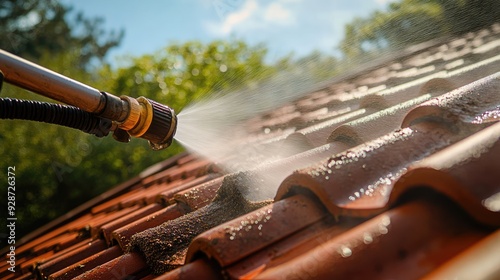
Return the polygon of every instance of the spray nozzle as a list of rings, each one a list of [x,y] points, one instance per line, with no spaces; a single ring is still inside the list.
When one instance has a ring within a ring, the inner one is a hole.
[[[76,120],[65,125],[87,131],[94,131],[94,127],[87,128],[85,124],[90,123],[96,126],[101,125],[101,119],[105,120],[107,124],[113,122],[113,127],[106,127],[105,135],[110,130],[114,130],[113,136],[117,141],[128,142],[131,136],[148,140],[152,149],[157,150],[167,148],[172,143],[177,127],[177,118],[173,110],[169,107],[144,97],[134,98],[126,96],[118,97],[98,90],[4,51],[0,49],[0,72],[5,81],[45,96],[73,106],[78,108],[58,107],[52,111],[58,114],[53,119],[59,120],[68,115]],[[47,104],[40,104],[38,109],[40,117],[32,118],[33,120],[46,121],[44,109]],[[85,111],[86,120],[81,120],[81,111]],[[27,119],[26,115],[18,118]],[[21,102],[22,106],[29,106]],[[59,114],[60,110],[65,112]],[[8,104],[15,104],[9,101]]]
[[[119,131],[114,133],[114,138],[121,142],[124,138],[127,143],[131,136],[149,140],[149,143],[152,149],[157,150],[167,148],[172,143],[177,127],[177,117],[173,109],[152,100],[142,97],[137,98],[137,99],[126,96],[121,96],[120,98],[129,104],[129,111],[125,120],[121,122],[117,122]],[[129,136],[127,140],[127,135]]]

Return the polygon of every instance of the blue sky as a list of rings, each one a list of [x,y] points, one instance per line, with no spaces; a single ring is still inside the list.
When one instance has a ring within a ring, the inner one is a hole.
[[[108,59],[112,62],[116,62],[117,57],[124,55],[136,56],[156,51],[173,42],[182,42],[190,40],[199,40],[205,42],[217,39],[226,39],[232,36],[252,44],[264,43],[269,49],[269,59],[279,58],[292,52],[298,56],[305,55],[314,50],[320,50],[331,54],[343,36],[344,25],[355,17],[366,16],[376,9],[383,9],[389,0],[269,0],[146,0],[142,1],[96,0],[77,1],[73,0],[63,0],[63,2],[73,6],[75,11],[81,11],[88,17],[104,17],[104,27],[108,29],[124,29],[125,36],[120,46],[112,50]]]

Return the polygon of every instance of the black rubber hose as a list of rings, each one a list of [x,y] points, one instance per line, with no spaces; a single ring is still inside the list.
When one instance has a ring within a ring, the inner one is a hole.
[[[107,136],[111,128],[111,121],[100,118],[90,113],[84,111],[76,107],[65,105],[29,100],[22,100],[10,98],[0,98],[0,119],[18,119],[29,120],[48,123],[55,124],[81,130],[81,131],[101,137]]]

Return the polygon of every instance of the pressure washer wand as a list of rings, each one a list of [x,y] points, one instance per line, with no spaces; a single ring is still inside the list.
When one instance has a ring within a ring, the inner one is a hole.
[[[120,141],[128,142],[131,136],[149,140],[150,146],[155,150],[167,148],[171,144],[177,128],[177,117],[173,109],[144,97],[135,98],[123,95],[119,97],[96,89],[33,63],[0,49],[0,70],[6,82],[67,104],[75,106],[98,117],[112,121],[115,127],[113,136]]]

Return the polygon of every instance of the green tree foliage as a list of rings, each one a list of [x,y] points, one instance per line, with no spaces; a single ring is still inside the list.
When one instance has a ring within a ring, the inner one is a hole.
[[[390,3],[387,11],[376,11],[366,18],[356,18],[350,23],[346,25],[344,38],[340,44],[341,51],[347,59],[354,59],[372,55],[387,50],[401,48],[426,41],[437,37],[449,35],[453,36],[480,29],[500,20],[500,6],[497,0],[402,0],[402,1]]]
[[[77,177],[78,184],[72,185],[70,173],[78,175],[82,171],[78,167],[88,165],[88,157],[97,146],[91,142],[91,137],[78,131],[47,124],[12,120],[1,120],[0,129],[0,170],[7,170],[7,166],[16,166],[16,216],[18,220],[16,231],[18,238],[32,230],[63,214],[76,205],[100,193],[104,189],[92,188],[88,184],[96,184],[98,176],[89,177],[90,181],[82,180],[83,176]],[[71,14],[71,9],[58,1],[48,0],[33,0],[23,1],[5,0],[0,2],[0,48],[85,83],[92,83],[96,76],[87,72],[93,62],[102,61],[108,51],[119,43],[123,33],[107,32],[101,28],[102,19],[89,19],[80,14]],[[10,85],[4,84],[1,95],[5,97],[51,101],[38,95],[33,94]],[[107,185],[120,174],[112,173],[101,179]],[[6,183],[6,172],[1,171],[0,180]],[[0,205],[6,210],[6,200],[1,200]],[[0,190],[5,194],[7,185],[3,184]]]
[[[259,80],[272,75],[274,68],[265,64],[264,60],[267,50],[262,46],[256,46],[252,47],[239,40],[217,41],[206,44],[194,41],[178,44],[173,44],[152,54],[134,58],[128,58],[125,63],[129,67],[123,67],[115,71],[107,67],[100,73],[104,77],[112,77],[105,87],[118,96],[123,94],[135,97],[145,96],[168,105],[178,111],[191,101],[199,98],[210,92],[219,92],[241,86],[251,81]]]
[[[0,48],[15,54],[20,55],[27,59],[37,61],[47,51],[53,54],[64,52],[74,49],[79,49],[79,55],[76,59],[79,66],[86,66],[94,60],[104,58],[108,50],[118,45],[123,36],[123,31],[119,32],[112,31],[106,32],[101,26],[103,22],[103,18],[85,18],[81,12],[72,17],[71,8],[55,0],[27,0],[23,1],[9,0],[1,0],[0,5]]]

